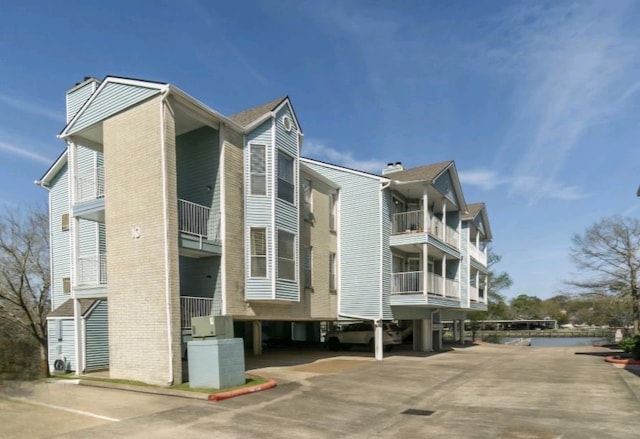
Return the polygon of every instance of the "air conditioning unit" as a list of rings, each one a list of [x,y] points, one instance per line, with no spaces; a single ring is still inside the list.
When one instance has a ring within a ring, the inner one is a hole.
[[[233,338],[234,336],[232,316],[206,316],[202,317],[192,317],[191,321],[192,339],[201,338],[215,337],[220,339],[227,338]]]

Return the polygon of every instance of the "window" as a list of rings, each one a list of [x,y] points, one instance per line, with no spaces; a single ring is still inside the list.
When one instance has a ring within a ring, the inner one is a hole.
[[[70,214],[66,213],[61,216],[61,230],[64,231],[68,231],[70,226],[69,223],[69,215]]]
[[[312,188],[312,181],[307,179],[303,180],[303,195],[304,199],[303,214],[305,220],[312,220],[313,209]]]
[[[336,264],[336,254],[330,251],[329,256],[329,290],[332,291],[336,291],[337,287]]]
[[[251,195],[266,195],[266,147],[263,145],[250,145],[250,179]]]
[[[278,155],[278,198],[294,204],[294,179],[293,158],[279,150]]]
[[[304,288],[308,289],[312,288],[312,251],[313,251],[312,247],[306,247],[304,250]]]
[[[267,277],[267,261],[266,256],[267,252],[266,241],[266,228],[251,228],[250,237],[251,261],[251,277]]]
[[[71,292],[71,281],[69,277],[65,277],[62,279],[63,293],[66,294],[70,294]]]
[[[295,280],[295,235],[286,231],[278,230],[278,278],[280,279]]]
[[[337,231],[337,194],[333,194],[329,194],[329,227],[330,231]]]

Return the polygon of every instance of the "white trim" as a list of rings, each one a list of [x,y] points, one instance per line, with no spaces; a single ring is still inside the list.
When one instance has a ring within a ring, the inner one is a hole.
[[[38,179],[35,183],[43,187],[47,187],[50,183],[53,178],[57,175],[68,161],[68,156],[67,158],[68,150],[68,144],[64,151],[62,152],[45,173],[39,181]]]
[[[83,335],[82,346],[82,362],[80,370],[84,373],[86,370],[86,319],[83,315],[81,318],[81,331]]]
[[[160,101],[160,148],[162,180],[163,216],[163,228],[164,234],[163,238],[164,254],[165,282],[166,315],[167,323],[168,350],[169,364],[169,376],[167,382],[173,385],[173,349],[170,301],[171,297],[169,271],[170,267],[169,254],[168,233],[168,199],[167,176],[166,142],[165,125],[165,101],[168,93],[163,91],[163,95]]]
[[[267,274],[271,276],[272,284],[271,299],[276,300],[277,278],[277,244],[276,246],[277,233],[275,215],[275,208],[277,196],[277,173],[276,171],[277,163],[276,128],[276,120],[275,113],[271,113],[272,121],[271,133],[272,151],[272,171],[271,178],[273,186],[272,188],[271,207],[271,240],[266,241],[271,243],[271,249],[272,273]]]
[[[331,164],[303,157],[300,157],[299,160],[303,163],[307,164],[311,164],[328,168],[360,176],[365,177],[379,181],[384,183],[391,182],[390,178],[382,177],[360,171]]]
[[[379,214],[379,231],[380,247],[378,267],[380,271],[379,274],[379,319],[382,320],[384,315],[383,305],[384,289],[384,246],[385,248],[383,225],[383,215],[384,191],[384,187],[379,190],[379,206],[378,210]],[[378,341],[381,345],[382,340],[375,340],[375,354],[377,360],[383,359],[380,351],[380,358],[378,358]],[[387,242],[387,248],[389,245]]]
[[[226,261],[227,257],[226,244],[226,213],[225,209],[226,203],[226,191],[225,193],[226,184],[225,149],[224,131],[225,127],[225,124],[220,124],[220,128],[218,133],[219,137],[219,155],[220,155],[218,176],[220,176],[220,189],[221,193],[220,198],[220,227],[222,250],[222,254],[220,267],[221,285],[221,315],[227,315],[227,295],[226,272]]]
[[[284,128],[285,132],[291,132],[293,128],[293,123],[289,115],[286,115],[282,117],[283,130]]]
[[[306,164],[301,162],[300,161],[301,158],[299,158],[299,167],[301,174],[306,174],[314,179],[319,181],[328,186],[334,189],[339,189],[340,186],[331,180],[314,170]]]

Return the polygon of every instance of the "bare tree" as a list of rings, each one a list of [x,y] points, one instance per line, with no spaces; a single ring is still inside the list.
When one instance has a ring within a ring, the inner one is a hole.
[[[48,375],[47,325],[46,316],[50,309],[49,231],[47,214],[41,209],[34,209],[27,212],[11,211],[0,216],[0,319],[17,335],[28,335],[36,341],[40,349],[41,366],[43,375]]]
[[[640,221],[634,218],[613,216],[602,220],[592,225],[581,235],[575,235],[572,240],[571,255],[578,269],[585,273],[585,280],[575,280],[568,283],[590,293],[600,293],[604,292],[629,299],[631,303],[631,315],[635,335],[640,335],[640,301],[638,285],[638,276],[640,269]]]

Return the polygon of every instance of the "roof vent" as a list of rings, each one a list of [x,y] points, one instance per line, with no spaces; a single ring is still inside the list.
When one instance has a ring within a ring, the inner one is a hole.
[[[382,175],[385,175],[390,173],[404,170],[404,168],[401,162],[395,162],[395,165],[393,162],[389,162],[386,168],[382,170]]]

